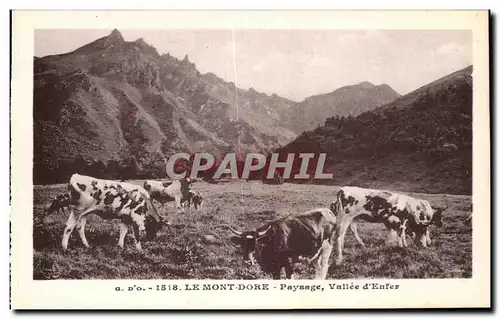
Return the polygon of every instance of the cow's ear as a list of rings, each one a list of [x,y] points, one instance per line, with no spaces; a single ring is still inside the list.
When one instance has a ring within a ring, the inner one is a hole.
[[[240,236],[236,236],[234,235],[230,237],[230,241],[234,244],[237,245],[241,245],[242,241],[242,238]]]

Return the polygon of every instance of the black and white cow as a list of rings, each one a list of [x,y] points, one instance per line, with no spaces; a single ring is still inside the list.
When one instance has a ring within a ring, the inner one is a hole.
[[[120,234],[118,244],[120,247],[124,247],[124,240],[130,226],[132,232],[136,248],[141,250],[141,233],[145,231],[147,240],[151,240],[155,237],[158,230],[164,225],[168,224],[157,212],[151,202],[148,192],[140,186],[128,183],[108,180],[99,179],[85,175],[73,174],[68,185],[69,193],[69,206],[70,212],[63,235],[62,244],[63,250],[67,249],[69,238],[75,226],[78,230],[82,241],[85,246],[89,247],[85,234],[85,227],[88,214],[93,213],[106,220],[120,219]],[[147,206],[152,206],[149,210]]]
[[[188,177],[177,180],[171,181],[155,181],[149,180],[144,182],[143,187],[146,191],[150,194],[151,198],[159,202],[162,206],[163,213],[165,214],[164,210],[165,210],[164,204],[168,202],[175,201],[177,212],[185,212],[181,204],[181,203],[184,198],[188,198],[191,185],[193,181],[191,178]]]
[[[431,240],[428,226],[434,224],[440,228],[442,212],[446,210],[447,206],[443,208],[437,207],[432,207],[428,201],[411,197],[406,195],[385,190],[376,190],[357,187],[345,186],[338,191],[336,201],[331,207],[336,209],[337,221],[337,231],[336,235],[337,249],[337,254],[336,265],[341,264],[343,257],[342,252],[344,244],[344,239],[347,228],[354,222],[362,220],[374,223],[382,223],[389,229],[392,234],[397,236],[399,247],[407,247],[406,236],[407,232],[415,234],[415,243],[420,246],[425,247],[431,244]]]

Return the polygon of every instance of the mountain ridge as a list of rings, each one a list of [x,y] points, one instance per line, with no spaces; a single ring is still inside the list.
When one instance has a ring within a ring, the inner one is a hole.
[[[298,111],[295,117],[291,111],[298,108],[301,104],[277,95],[258,92],[252,88],[244,90],[210,72],[202,75],[186,54],[181,61],[168,53],[160,55],[156,49],[141,38],[127,42],[116,28],[107,36],[97,39],[70,52],[42,57],[34,57],[34,79],[35,181],[53,181],[52,175],[64,180],[57,172],[62,171],[62,175],[68,174],[74,160],[91,163],[102,162],[124,162],[141,171],[155,167],[155,176],[162,176],[163,159],[177,152],[207,151],[220,155],[235,149],[245,152],[255,152],[266,153],[292,141],[303,129],[304,111]],[[314,115],[326,117],[313,110]]]

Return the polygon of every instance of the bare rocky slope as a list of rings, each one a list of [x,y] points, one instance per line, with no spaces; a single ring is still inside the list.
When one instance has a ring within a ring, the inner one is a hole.
[[[269,105],[258,99],[272,100],[281,98],[262,95],[252,90],[247,92],[240,89],[237,113],[234,84],[225,82],[211,74],[202,75],[188,57],[179,60],[167,54],[159,55],[157,51],[141,39],[127,43],[118,31],[114,30],[109,36],[99,39],[72,52],[34,59],[35,182],[51,182],[53,174],[66,176],[70,171],[97,163],[97,169],[104,171],[103,165],[122,166],[140,170],[157,169],[163,165],[164,158],[179,151],[193,152],[202,151],[221,154],[236,148],[266,153],[271,149],[292,140],[297,134],[280,126],[275,104]]]
[[[367,83],[341,88],[331,93],[312,97],[298,103],[279,96],[260,93],[253,89],[243,90],[211,73],[201,74],[187,56],[180,60],[167,54],[160,54],[142,39],[127,42],[118,31],[114,30],[111,34],[68,53],[34,59],[34,183],[49,183],[65,181],[71,172],[78,171],[100,176],[123,178],[141,176],[164,176],[164,158],[176,152],[210,152],[217,156],[230,151],[266,153],[290,142],[304,130],[313,128],[327,117],[333,115],[353,115],[373,108],[399,95],[386,85],[376,86]]]

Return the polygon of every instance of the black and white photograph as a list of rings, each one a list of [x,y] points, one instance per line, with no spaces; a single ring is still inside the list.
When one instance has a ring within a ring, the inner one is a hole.
[[[33,28],[32,92],[23,91],[32,97],[32,167],[24,167],[32,175],[32,280],[39,283],[55,281],[148,280],[219,280],[211,289],[238,290],[231,280],[238,280],[245,289],[261,290],[259,280],[281,280],[275,290],[295,289],[287,286],[288,279],[306,286],[309,279],[326,283],[320,289],[343,290],[353,280],[370,280],[372,290],[399,289],[385,280],[414,279],[475,279],[473,225],[489,229],[489,224],[475,224],[476,214],[489,215],[489,211],[476,211],[473,165],[476,107],[488,112],[488,102],[476,106],[476,71],[473,28],[349,28],[204,28],[149,28],[114,26],[103,27]],[[188,282],[173,289],[196,290],[197,285]]]

